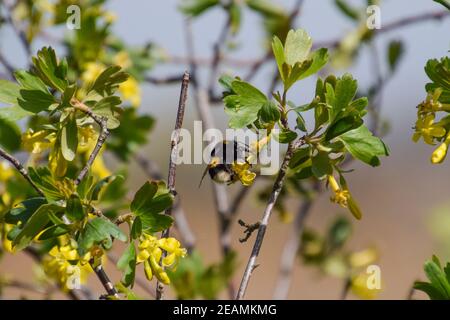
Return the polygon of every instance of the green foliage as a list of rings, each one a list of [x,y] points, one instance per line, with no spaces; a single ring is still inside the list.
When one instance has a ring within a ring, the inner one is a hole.
[[[426,92],[432,93],[438,90],[442,91],[439,98],[439,102],[443,103],[448,104],[450,103],[450,57],[445,57],[440,60],[434,59],[429,60],[426,65],[425,70],[426,73],[432,82],[426,84]]]
[[[87,252],[95,245],[98,245],[107,250],[111,248],[113,238],[124,242],[127,241],[127,236],[113,223],[106,218],[96,217],[89,221],[81,232],[77,241],[78,243],[78,250],[79,254],[83,256]]]
[[[448,0],[433,0],[433,1],[438,3],[442,5],[448,9],[450,10],[450,1]]]
[[[403,42],[394,40],[389,43],[388,50],[388,61],[391,72],[395,71],[401,59],[404,54],[404,46]]]
[[[117,263],[117,267],[124,272],[121,280],[122,284],[126,287],[133,286],[135,278],[136,260],[136,251],[133,243],[130,243]]]
[[[428,295],[431,300],[450,300],[450,263],[448,263],[443,269],[439,260],[436,256],[433,256],[431,260],[426,261],[424,265],[424,270],[429,282],[422,282],[418,281],[414,283],[414,288],[424,292]]]
[[[136,193],[131,203],[130,208],[131,212],[137,217],[142,225],[141,230],[152,233],[164,230],[170,227],[173,222],[173,218],[167,215],[159,214],[172,206],[173,200],[173,196],[167,188],[164,182],[150,181],[152,182],[146,182]]]
[[[200,297],[206,299],[217,299],[220,292],[225,289],[229,280],[230,280],[237,268],[236,253],[231,251],[220,263],[205,266],[198,252],[193,252],[186,258],[182,260],[176,270],[168,272],[171,277],[178,299],[194,299]]]

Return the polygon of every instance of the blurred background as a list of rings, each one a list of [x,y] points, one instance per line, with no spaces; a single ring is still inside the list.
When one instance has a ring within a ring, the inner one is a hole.
[[[390,129],[384,139],[391,151],[391,156],[382,159],[382,166],[376,169],[354,162],[349,166],[356,171],[347,175],[349,184],[364,213],[362,221],[353,221],[353,235],[348,246],[352,251],[372,246],[377,248],[380,258],[377,264],[381,267],[382,286],[381,299],[406,299],[413,281],[425,278],[422,270],[423,262],[435,253],[447,260],[450,256],[450,197],[449,160],[438,166],[432,166],[429,159],[433,148],[422,143],[414,144],[411,139],[416,116],[416,105],[425,98],[424,84],[428,81],[423,69],[428,59],[448,55],[450,18],[440,21],[426,21],[381,34],[374,40],[383,72],[387,72],[386,49],[390,40],[402,40],[405,45],[405,53],[395,74],[386,85],[381,102],[381,117],[388,122]],[[108,8],[118,16],[113,30],[130,45],[140,45],[150,40],[159,44],[173,56],[185,57],[184,18],[177,9],[179,2],[174,0],[156,1],[128,1],[112,0]],[[218,237],[218,224],[209,182],[196,188],[204,167],[199,165],[181,165],[177,172],[177,189],[190,224],[196,235],[198,249],[206,263],[213,263],[221,259]],[[163,172],[167,171],[170,134],[174,124],[180,84],[159,87],[144,83],[140,112],[152,114],[158,121],[142,154],[156,161]],[[247,298],[268,299],[272,297],[278,272],[281,253],[291,228],[274,214],[269,226],[259,260],[260,265],[255,271],[248,289]],[[316,43],[340,38],[356,27],[335,8],[334,1],[315,1],[305,0],[295,26],[305,28]],[[315,269],[304,265],[297,260],[288,299],[338,299],[343,287],[342,279],[323,276]],[[241,32],[232,41],[236,48],[228,56],[242,60],[259,58],[265,55],[261,22],[257,15],[246,11]],[[213,45],[217,38],[225,19],[222,11],[214,9],[192,22],[197,56],[206,58],[211,57]],[[428,0],[384,0],[381,5],[382,25],[405,17],[442,10],[440,6]],[[314,205],[306,223],[308,227],[324,232],[336,214],[349,214],[329,201],[329,195],[326,191]],[[362,88],[366,88],[374,82],[376,76],[373,71],[376,63],[368,48],[364,48],[351,68],[334,70],[338,75],[347,72],[352,73]],[[0,33],[0,48],[16,67],[25,67],[26,59],[15,36],[6,27]],[[235,222],[232,234],[232,246],[238,253],[239,266],[234,281],[238,285],[252,247],[254,235],[248,243],[239,243],[238,238],[242,236],[242,228]],[[1,273],[20,274],[26,279],[33,276],[28,258],[7,256],[0,265]],[[239,217],[248,222],[257,221],[265,208],[250,195],[239,212]],[[293,89],[290,98],[300,104],[311,100],[315,82],[314,78],[303,81]],[[182,72],[188,67],[180,63],[160,65],[151,74],[156,77]],[[274,65],[269,63],[257,75],[253,84],[265,89],[272,78]],[[198,117],[192,96],[189,96],[184,126],[190,130]],[[138,166],[131,164],[130,187],[133,191],[144,182],[145,176]],[[220,128],[226,128],[227,118],[220,105],[213,107],[216,121]],[[248,70],[229,66],[219,71],[243,77]],[[301,199],[291,199],[288,211],[296,213]],[[287,8],[293,8],[295,0],[273,1]],[[6,297],[20,298],[20,290],[8,289]],[[51,30],[53,37],[63,37],[64,29]],[[207,82],[207,73],[201,68],[199,80]],[[33,48],[51,44],[42,39]],[[113,278],[119,279],[120,275],[109,266]],[[348,1],[360,7],[364,1]],[[239,189],[235,186],[230,186],[231,195]],[[114,168],[115,162],[109,158],[108,165]],[[416,293],[415,298],[425,298],[421,293]],[[97,285],[95,279],[90,279],[93,286]]]

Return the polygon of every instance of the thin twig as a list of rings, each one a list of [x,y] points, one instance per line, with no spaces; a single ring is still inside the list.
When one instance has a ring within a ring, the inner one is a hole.
[[[9,23],[19,39],[26,53],[27,57],[31,57],[32,53],[31,46],[30,42],[28,41],[26,33],[18,26],[12,17],[12,10],[14,9],[13,6],[9,5],[5,3],[6,10],[5,19],[7,23]]]
[[[195,247],[196,240],[193,232],[186,217],[186,214],[182,207],[180,198],[177,198],[173,206],[173,215],[175,222],[175,228],[179,231],[180,239],[189,254]],[[141,168],[147,175],[150,178],[154,180],[159,180],[163,179],[161,172],[157,164],[153,161],[139,154],[135,154],[134,158]]]
[[[209,79],[208,84],[208,93],[210,97],[214,97],[214,90],[217,79],[217,75],[219,67],[221,62],[222,54],[222,47],[226,42],[228,36],[230,32],[231,22],[231,18],[230,14],[227,18],[225,23],[221,31],[217,40],[213,46],[213,51],[212,65],[210,69]]]
[[[100,130],[97,142],[86,163],[75,180],[75,184],[78,185],[86,176],[98,155],[109,134],[109,131],[107,127],[107,118],[98,116],[93,113],[91,109],[81,102],[77,100],[73,99],[72,103],[75,108],[83,112],[93,119],[99,126]]]
[[[271,214],[283,186],[289,162],[295,150],[304,143],[304,139],[300,139],[295,142],[290,143],[275,182],[262,218],[260,224],[255,242],[243,276],[241,282],[236,298],[237,300],[241,300],[244,296],[253,271],[256,265],[256,261],[260,251]]]
[[[260,224],[261,223],[257,222],[253,224],[249,224],[245,223],[242,219],[239,219],[238,222],[239,225],[245,228],[244,232],[245,234],[244,238],[240,238],[239,241],[241,243],[247,242],[249,238],[250,238],[254,231],[258,230],[260,226]]]
[[[187,99],[190,76],[188,72],[185,72],[182,80],[181,89],[179,100],[176,120],[175,127],[171,140],[171,150],[169,162],[168,185],[169,192],[175,197],[176,195],[175,185],[176,179],[176,167],[178,152],[178,145],[180,141],[180,132],[183,123],[186,104]],[[162,300],[164,292],[164,287],[161,283],[157,282],[156,295],[156,300]],[[172,206],[165,210],[165,215],[172,216]],[[168,228],[163,232],[162,237],[168,237],[170,233],[170,228]]]
[[[0,147],[0,157],[4,158],[6,160],[14,166],[18,171],[28,182],[35,190],[40,196],[45,197],[45,195],[43,191],[34,183],[28,173],[28,172],[19,161],[19,160],[4,150]]]
[[[108,295],[118,299],[119,297],[118,293],[110,279],[106,273],[101,263],[97,265],[95,265],[94,259],[91,259],[89,263],[106,291]]]
[[[374,30],[373,36],[377,36],[386,33],[412,25],[419,23],[435,20],[441,20],[445,18],[450,17],[450,11],[439,11],[437,12],[429,12],[413,16],[402,18],[393,22],[386,24],[379,29]],[[324,41],[320,42],[316,42],[313,47],[315,49],[324,47],[329,48],[335,48],[339,46],[341,39],[335,39],[333,40]]]
[[[194,98],[198,113],[204,127],[204,131],[215,128],[214,120],[209,103],[208,91],[201,87],[198,82],[197,73],[197,64],[193,57],[195,57],[195,53],[194,42],[191,24],[188,18],[185,25],[185,37],[188,55],[188,59],[190,62],[190,71],[192,82],[192,87],[194,90]],[[231,240],[229,232],[224,232],[224,221],[229,220],[229,210],[228,195],[226,186],[212,182],[213,197],[217,215],[219,220],[220,234],[220,245],[222,249],[222,256],[225,257],[229,253],[231,246]],[[228,289],[230,297],[234,297],[234,287],[231,280],[228,284]]]
[[[183,74],[176,74],[178,75],[173,75],[159,78],[151,76],[146,76],[145,78],[145,82],[147,82],[151,84],[158,85],[172,84],[179,83],[183,78]]]

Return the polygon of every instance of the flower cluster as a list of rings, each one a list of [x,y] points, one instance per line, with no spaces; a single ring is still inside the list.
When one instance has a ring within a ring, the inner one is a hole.
[[[438,101],[443,90],[437,89],[433,92],[428,94],[426,100],[418,105],[417,120],[415,126],[415,131],[412,138],[414,142],[418,142],[422,137],[426,144],[433,145],[440,144],[431,155],[431,163],[436,164],[442,163],[445,160],[450,142],[450,131],[448,126],[450,123],[449,119],[446,117],[436,122],[436,114],[439,112],[450,112],[450,105],[442,103]]]
[[[173,237],[158,239],[154,236],[150,235],[144,233],[140,238],[139,247],[139,253],[137,257],[137,263],[144,263],[145,274],[148,280],[152,280],[154,275],[161,283],[168,285],[170,284],[170,280],[167,274],[164,270],[164,267],[175,269],[180,259],[185,257],[187,253],[185,248],[181,248],[180,242]],[[162,256],[165,251],[165,257]]]
[[[63,238],[60,244],[55,246],[49,251],[49,255],[45,256],[42,261],[42,266],[44,271],[47,276],[57,281],[64,290],[75,289],[78,284],[81,284],[86,282],[88,274],[92,272],[92,269],[89,264],[90,259],[94,256],[90,252],[82,257],[80,257],[77,251],[77,246],[76,242],[67,238]]]

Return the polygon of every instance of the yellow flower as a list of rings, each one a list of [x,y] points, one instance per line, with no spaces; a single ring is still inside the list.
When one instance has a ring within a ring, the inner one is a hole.
[[[418,109],[419,109],[418,113],[420,114],[433,113],[440,111],[450,111],[450,105],[448,104],[443,104],[439,102],[439,99],[442,93],[442,88],[437,88],[439,89],[434,90],[434,92],[429,92],[425,101],[420,104],[419,103]]]
[[[115,64],[119,66],[123,69],[126,69],[132,66],[132,62],[129,55],[126,51],[120,51],[115,55],[113,59],[114,63]]]
[[[377,261],[379,256],[377,251],[373,248],[370,248],[356,252],[351,253],[348,258],[349,263],[351,267],[355,268],[359,268],[367,266]]]
[[[114,13],[110,11],[107,11],[103,13],[103,15],[105,19],[106,22],[110,24],[114,23],[117,19],[117,15]]]
[[[334,194],[334,195],[330,200],[338,204],[344,208],[348,208],[354,217],[359,220],[362,218],[362,213],[358,205],[348,189],[346,187],[343,189],[340,187],[333,175],[328,175],[328,182]]]
[[[46,130],[42,130],[35,132],[29,128],[22,136],[22,144],[24,149],[32,153],[37,154],[53,146],[56,139],[55,134]]]
[[[438,164],[442,163],[445,159],[448,151],[448,147],[450,143],[450,133],[446,138],[443,143],[436,148],[432,154],[431,158],[431,162],[434,164]]]
[[[12,245],[12,241],[10,241],[7,237],[8,232],[13,228],[13,225],[8,224],[4,223],[6,224],[0,225],[0,227],[4,230],[1,230],[1,238],[2,246],[4,250],[10,253],[14,253],[15,251],[15,250]]]
[[[84,66],[85,71],[82,73],[81,78],[85,83],[91,83],[95,81],[100,74],[104,71],[105,67],[104,65],[100,63],[90,62]]]
[[[158,240],[154,235],[143,234],[140,239],[139,245],[138,246],[139,252],[137,256],[137,263],[144,263],[144,268],[145,274],[148,280],[152,280],[154,276],[161,282],[167,285],[170,284],[170,280],[163,267],[175,268],[181,258],[186,257],[186,249],[182,248],[180,242],[174,238],[163,238]],[[159,264],[163,255],[163,249],[167,255],[162,260],[162,266]]]
[[[139,83],[133,77],[129,77],[128,79],[119,86],[119,91],[125,100],[129,100],[134,107],[140,106],[141,102],[141,90],[139,86]]]
[[[80,258],[76,249],[76,243],[71,241],[63,240],[62,244],[54,246],[49,252],[49,255],[43,258],[42,265],[45,273],[59,283],[64,290],[72,289],[72,281],[81,284],[86,282],[87,276],[93,270],[87,262],[90,260],[90,253],[87,253],[84,257]]]
[[[442,125],[438,123],[434,123],[435,115],[433,114],[429,114],[423,117],[419,116],[418,120],[417,120],[415,128],[415,132],[412,138],[416,143],[422,136],[426,144],[434,145],[435,138],[440,138],[446,135],[446,130],[442,126]]]
[[[368,285],[369,275],[369,274],[363,272],[353,277],[352,277],[351,281],[350,288],[353,294],[354,294],[362,299],[366,299],[368,300],[375,299],[381,290],[382,289],[370,289]]]
[[[67,169],[67,162],[63,156],[61,151],[60,148],[54,148],[51,152],[49,156],[49,167],[51,172],[57,177],[61,177],[65,176]]]
[[[10,165],[6,162],[0,162],[0,181],[6,182],[7,181],[14,175],[14,171]]]
[[[238,178],[244,186],[250,186],[253,182],[256,177],[256,173],[249,171],[250,165],[251,164],[247,163],[243,163],[233,162],[232,166],[233,172],[235,172],[238,176]]]

